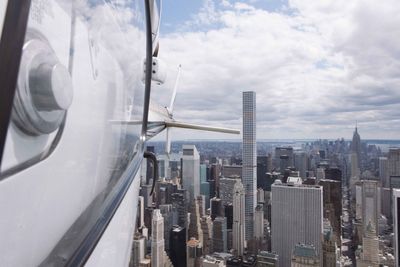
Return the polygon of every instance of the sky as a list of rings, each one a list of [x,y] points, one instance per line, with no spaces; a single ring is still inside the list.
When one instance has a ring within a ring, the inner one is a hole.
[[[173,116],[179,121],[242,129],[242,91],[253,91],[257,93],[257,139],[351,138],[356,122],[362,139],[400,139],[400,15],[400,0],[326,0],[322,1],[308,0],[252,0],[246,1],[206,0],[202,1],[164,0],[160,36],[160,49],[159,58],[165,61],[169,75],[165,84],[153,87],[153,98],[162,105],[168,105],[174,84],[178,65],[182,65],[181,77]],[[173,129],[173,139],[240,139],[240,136]]]

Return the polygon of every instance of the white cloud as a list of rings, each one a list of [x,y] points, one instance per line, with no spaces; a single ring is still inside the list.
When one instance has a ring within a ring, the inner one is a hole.
[[[358,120],[362,137],[377,138],[400,138],[398,119],[390,114],[400,109],[400,72],[400,16],[400,2],[395,0],[373,1],[349,1],[341,0],[331,1],[291,0],[287,7],[292,12],[278,13],[255,8],[249,3],[215,2],[208,0],[198,14],[188,24],[193,28],[162,35],[160,55],[171,66],[182,64],[182,77],[176,102],[175,117],[186,121],[241,128],[241,92],[247,90],[257,91],[258,138],[332,138],[341,137],[350,138],[355,121]],[[155,89],[159,101],[167,103],[173,83],[173,78],[164,86],[164,90]],[[191,132],[193,138],[212,137],[217,135]],[[176,138],[187,137],[187,133],[175,132]],[[174,77],[174,72],[170,71],[169,77]],[[219,138],[228,137],[219,134]]]

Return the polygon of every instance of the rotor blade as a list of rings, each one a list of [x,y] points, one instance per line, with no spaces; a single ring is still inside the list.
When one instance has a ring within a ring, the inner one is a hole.
[[[140,125],[144,123],[140,120],[110,120],[108,121],[112,124],[123,125]]]
[[[179,122],[176,121],[172,122],[165,122],[165,124],[167,128],[169,127],[182,128],[198,130],[209,131],[225,133],[234,134],[240,134],[240,130],[226,128],[207,126],[203,125],[199,125],[187,123]]]
[[[144,121],[140,120],[109,120],[109,123],[117,125],[142,125]],[[151,129],[157,127],[163,127],[165,126],[165,122],[163,121],[149,121],[148,124],[148,128]]]
[[[171,99],[170,104],[168,108],[169,113],[172,114],[173,112],[174,104],[176,96],[177,90],[179,83],[181,67],[181,65],[178,66],[178,71],[174,87],[173,92]]]
[[[166,131],[166,137],[165,152],[166,155],[169,156],[171,147],[171,141],[170,128],[167,128]]]

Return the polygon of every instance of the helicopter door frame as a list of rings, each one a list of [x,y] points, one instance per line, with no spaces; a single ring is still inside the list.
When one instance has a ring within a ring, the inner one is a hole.
[[[7,4],[2,31],[1,30],[0,49],[0,57],[2,61],[0,65],[0,83],[2,90],[0,100],[0,168],[1,166],[2,160],[7,134],[8,127],[10,122],[14,97],[19,69],[22,53],[22,48],[24,43],[31,3],[31,0],[9,0]]]

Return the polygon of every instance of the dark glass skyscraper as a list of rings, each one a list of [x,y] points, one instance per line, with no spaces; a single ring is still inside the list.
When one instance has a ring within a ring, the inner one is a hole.
[[[186,237],[185,228],[175,225],[173,227],[171,231],[170,238],[170,258],[172,263],[174,267],[186,267]]]

